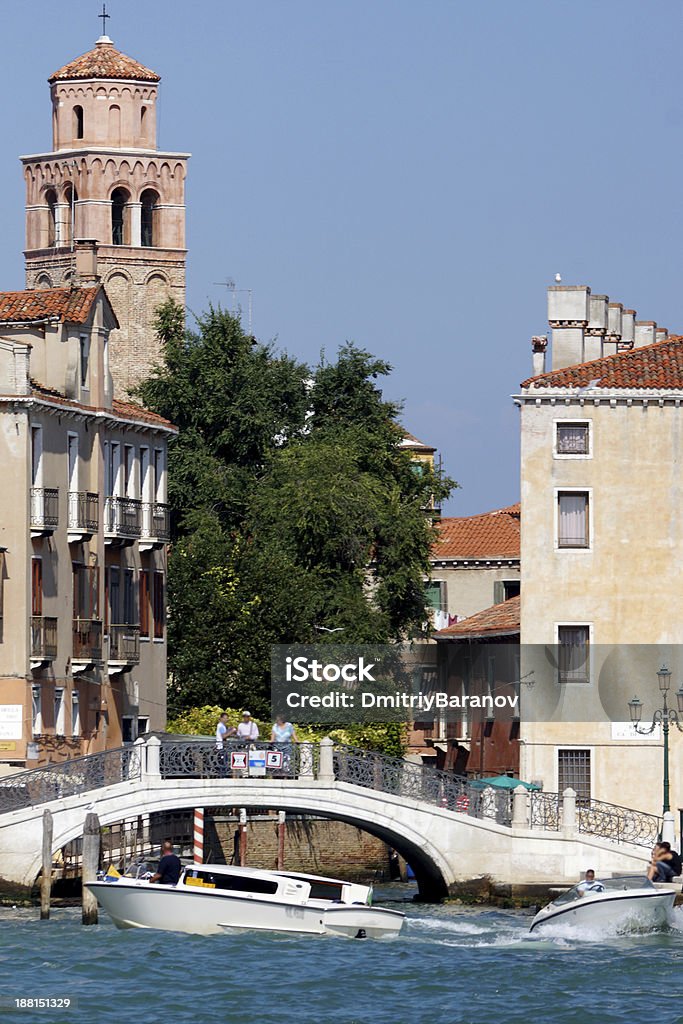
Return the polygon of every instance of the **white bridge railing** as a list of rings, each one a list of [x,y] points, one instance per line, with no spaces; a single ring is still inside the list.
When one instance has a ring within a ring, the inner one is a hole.
[[[128,746],[66,761],[0,779],[0,814],[124,783],[141,785],[171,783],[181,779],[222,780],[228,788],[233,781],[249,779],[297,780],[328,785],[335,781],[416,801],[517,830],[534,829],[563,833],[566,838],[580,833],[623,843],[651,846],[661,832],[662,820],[654,815],[598,801],[578,801],[571,788],[562,793],[530,792],[520,786],[513,792],[487,787],[464,777],[372,751],[336,744],[331,740],[283,744],[226,740],[221,749],[214,741],[150,737]]]

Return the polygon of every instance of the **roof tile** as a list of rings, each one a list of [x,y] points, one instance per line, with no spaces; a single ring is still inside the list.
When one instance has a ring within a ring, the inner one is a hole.
[[[683,336],[673,336],[664,340],[577,365],[562,368],[529,378],[522,383],[522,388],[555,388],[582,387],[595,381],[594,387],[601,389],[683,389]]]
[[[520,617],[521,599],[518,595],[505,601],[485,609],[433,634],[434,638],[438,640],[459,639],[504,635],[513,635],[520,632]]]
[[[94,48],[65,65],[52,74],[48,80],[51,83],[60,80],[85,79],[127,79],[156,82],[160,81],[160,76],[134,59],[120,52],[109,42],[98,42]]]
[[[93,412],[111,412],[115,417],[175,429],[173,424],[163,417],[135,403],[122,401],[114,399],[110,410],[87,405],[66,397],[58,391],[32,380],[31,385],[31,394],[37,398],[42,398],[59,405],[70,408],[81,409]]]
[[[498,557],[513,558],[520,556],[520,503],[505,508],[482,514],[467,517],[451,518],[444,518],[436,525],[440,535],[432,547],[431,559],[453,558],[462,559],[477,559]]]
[[[85,323],[89,318],[93,304],[97,296],[100,286],[78,288],[59,288],[19,291],[15,292],[0,292],[0,323],[28,323],[52,319],[62,322]]]

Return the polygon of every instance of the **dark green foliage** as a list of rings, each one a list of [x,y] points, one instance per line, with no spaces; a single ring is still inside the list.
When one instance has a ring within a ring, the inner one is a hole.
[[[312,369],[244,334],[237,318],[214,307],[198,320],[198,331],[185,333],[180,309],[170,301],[158,310],[157,329],[163,343],[163,363],[137,391],[145,405],[176,423],[180,433],[169,448],[169,500],[172,506],[173,544],[169,561],[169,665],[173,679],[169,702],[175,711],[203,704],[249,705],[254,714],[268,714],[270,650],[272,644],[332,642],[383,643],[418,633],[426,619],[423,581],[430,571],[428,558],[433,532],[428,512],[433,497],[438,503],[454,485],[427,470],[420,472],[400,446],[399,405],[384,401],[377,380],[390,372],[389,365],[350,345],[341,348],[336,361]],[[339,634],[320,633],[317,625],[343,627]]]

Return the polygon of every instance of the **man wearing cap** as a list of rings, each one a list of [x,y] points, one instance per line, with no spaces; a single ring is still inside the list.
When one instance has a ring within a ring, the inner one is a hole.
[[[256,741],[259,737],[259,730],[257,724],[252,720],[251,713],[246,709],[242,714],[242,719],[237,728],[237,738],[249,741]]]

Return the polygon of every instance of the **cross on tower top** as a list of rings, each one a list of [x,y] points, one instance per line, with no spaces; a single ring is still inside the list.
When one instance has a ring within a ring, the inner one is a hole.
[[[106,11],[106,5],[103,1],[103,5],[102,12],[97,16],[102,19],[102,35],[105,36],[107,35],[106,28],[106,20],[110,19],[110,15]]]

